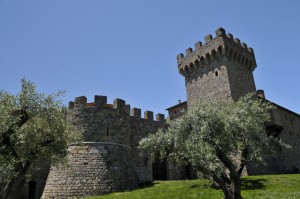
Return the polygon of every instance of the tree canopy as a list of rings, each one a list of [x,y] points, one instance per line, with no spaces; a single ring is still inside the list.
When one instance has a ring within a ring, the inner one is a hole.
[[[149,153],[154,156],[158,155],[163,158],[173,159],[182,162],[190,163],[196,171],[200,171],[213,178],[220,186],[224,192],[225,198],[242,198],[241,193],[241,175],[244,168],[248,161],[252,160],[262,162],[265,152],[271,153],[288,147],[278,139],[272,137],[268,137],[265,129],[271,118],[270,112],[274,107],[262,99],[258,99],[249,93],[247,96],[241,98],[236,102],[213,101],[209,102],[200,102],[179,119],[168,121],[168,129],[160,129],[157,133],[145,138],[140,141],[140,149],[146,153]]]
[[[35,84],[22,78],[22,88],[20,94],[13,95],[5,91],[0,91],[0,167],[3,180],[8,181],[4,190],[4,198],[19,198],[18,194],[26,180],[26,176],[30,175],[31,168],[39,164],[49,164],[61,161],[65,157],[67,153],[66,149],[70,143],[77,141],[81,139],[81,133],[73,127],[67,119],[66,110],[60,99],[63,93],[60,91],[54,94],[49,95],[37,93]]]

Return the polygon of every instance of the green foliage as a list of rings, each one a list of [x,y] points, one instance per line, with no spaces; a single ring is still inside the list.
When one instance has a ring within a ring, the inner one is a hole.
[[[270,112],[274,107],[268,103],[264,102],[260,99],[254,99],[252,95],[248,95],[235,102],[216,102],[200,103],[193,109],[179,119],[171,121],[169,121],[169,128],[166,130],[162,129],[156,133],[140,141],[140,148],[146,153],[150,153],[151,155],[160,154],[161,157],[173,158],[179,161],[188,161],[196,168],[207,173],[215,172],[219,173],[224,171],[224,165],[216,155],[216,149],[220,150],[236,164],[237,157],[247,146],[251,152],[248,158],[250,160],[262,161],[262,154],[280,148],[287,147],[281,141],[272,137],[267,137],[265,129],[265,125],[270,119]],[[276,143],[276,147],[271,147],[275,145]]]
[[[88,197],[84,199],[155,199],[159,198],[168,199],[215,199],[220,199],[224,197],[221,190],[212,189],[209,185],[210,181],[208,180],[183,180],[181,181],[155,181],[152,186],[139,188],[139,189],[129,192],[125,192],[113,193],[108,195],[93,197]],[[273,175],[255,176],[243,177],[242,182],[243,194],[245,199],[281,199],[283,198],[296,199],[300,198],[300,174],[294,174],[292,175]]]
[[[248,161],[253,160],[257,162],[263,162],[264,153],[272,154],[277,150],[282,150],[289,147],[274,137],[268,137],[266,131],[266,125],[271,119],[270,114],[274,107],[261,99],[257,99],[254,95],[249,94],[235,102],[214,101],[208,102],[199,102],[193,109],[188,111],[185,115],[176,120],[169,121],[167,129],[160,129],[157,133],[145,138],[140,141],[140,148],[144,153],[148,153],[153,156],[158,155],[163,158],[174,159],[178,162],[192,163],[194,169],[214,178],[223,188],[226,199],[235,194],[240,195],[240,177],[243,169]],[[230,185],[230,190],[226,190]]]
[[[68,121],[66,115],[66,109],[59,98],[64,94],[60,91],[51,95],[36,93],[36,85],[22,78],[22,89],[16,96],[2,90],[0,93],[0,167],[5,169],[1,172],[9,179],[17,173],[19,165],[29,164],[31,167],[37,164],[48,164],[60,161],[66,156],[66,150],[69,144],[81,139],[81,133],[76,130]]]

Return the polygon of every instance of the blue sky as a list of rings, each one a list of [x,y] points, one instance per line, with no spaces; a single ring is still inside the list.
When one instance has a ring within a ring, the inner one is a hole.
[[[39,92],[52,93],[58,90],[66,90],[64,101],[66,103],[78,96],[85,95],[91,102],[95,94],[108,96],[108,102],[112,103],[115,98],[122,98],[133,107],[137,107],[143,110],[165,113],[165,109],[176,104],[178,99],[185,100],[185,89],[183,77],[179,75],[177,70],[176,55],[191,47],[198,41],[204,41],[203,37],[208,34],[214,35],[215,28],[222,27],[253,49],[256,55],[257,67],[254,74],[257,89],[264,89],[268,99],[300,114],[299,74],[300,70],[300,0],[245,1],[227,0],[202,1],[198,0],[117,0],[0,0],[0,88],[16,94],[20,89],[20,79],[24,77],[36,83]]]

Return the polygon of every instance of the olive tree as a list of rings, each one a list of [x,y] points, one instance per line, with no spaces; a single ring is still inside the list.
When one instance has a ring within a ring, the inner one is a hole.
[[[49,164],[61,161],[66,156],[68,144],[81,139],[81,133],[71,125],[66,116],[66,109],[63,105],[60,98],[64,92],[59,92],[49,95],[36,93],[36,85],[22,78],[22,88],[19,94],[13,95],[5,91],[0,91],[0,167],[3,180],[7,182],[3,192],[5,198],[22,198],[21,191],[26,181],[26,177],[30,175],[30,171],[38,164]]]
[[[267,124],[271,118],[270,112],[274,107],[268,103],[249,94],[241,98],[236,102],[200,102],[179,119],[173,120],[168,122],[168,128],[159,130],[156,134],[153,134],[141,140],[139,148],[145,153],[175,160],[182,162],[190,163],[196,171],[200,171],[211,177],[214,181],[218,183],[224,194],[225,199],[233,198],[238,199],[242,198],[241,191],[241,176],[247,162],[251,160],[262,162],[264,153],[270,153],[276,150],[282,150],[288,147],[278,139],[272,137],[268,137],[265,129]]]

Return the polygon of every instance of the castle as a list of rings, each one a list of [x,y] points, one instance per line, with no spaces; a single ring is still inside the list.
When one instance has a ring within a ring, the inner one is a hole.
[[[145,111],[142,119],[141,114],[141,109],[135,108],[130,109],[130,105],[121,99],[114,100],[112,104],[108,104],[106,96],[95,96],[94,101],[88,104],[87,98],[82,96],[69,103],[69,109],[73,109],[78,112],[77,116],[84,127],[84,142],[72,144],[69,148],[68,165],[51,167],[46,183],[44,176],[35,178],[27,194],[32,193],[30,198],[38,198],[42,195],[43,199],[69,198],[106,194],[111,192],[128,190],[136,188],[140,182],[146,182],[154,180],[181,179],[190,179],[196,177],[190,165],[177,165],[172,162],[158,160],[139,153],[137,147],[140,139],[156,131],[165,125],[165,115],[157,114],[155,118],[152,111]],[[264,99],[264,90],[256,90],[253,73],[256,67],[256,62],[253,49],[248,47],[238,39],[229,34],[222,28],[217,28],[215,38],[211,35],[205,36],[205,43],[197,42],[194,49],[188,48],[185,54],[178,54],[177,59],[179,73],[185,78],[187,101],[179,103],[167,109],[170,119],[178,118],[194,105],[197,100],[206,100],[211,99],[233,101],[250,92],[255,92]],[[288,173],[299,172],[300,162],[300,115],[273,103],[278,108],[272,112],[272,121],[266,127],[268,134],[278,137],[293,147],[288,153],[279,154],[276,158],[268,158],[273,163],[263,167],[252,164],[247,165],[248,175],[278,173]]]

